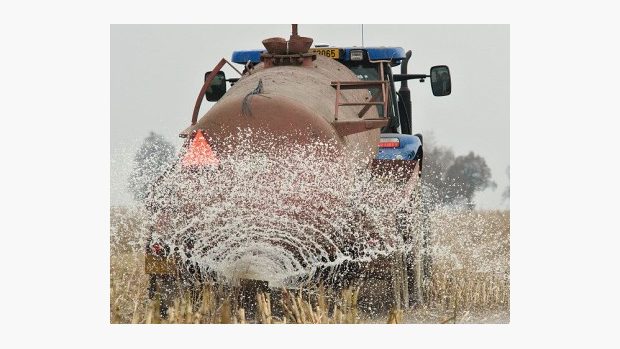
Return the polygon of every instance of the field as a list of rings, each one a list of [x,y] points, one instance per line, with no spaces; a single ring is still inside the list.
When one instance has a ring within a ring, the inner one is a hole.
[[[193,295],[187,293],[175,299],[168,319],[161,319],[158,314],[158,303],[148,299],[147,288],[149,279],[144,272],[144,223],[140,218],[139,210],[126,208],[112,207],[111,212],[110,279],[110,322],[115,323],[243,323],[249,322],[272,323],[509,323],[510,305],[510,211],[437,210],[431,214],[433,269],[431,282],[427,286],[427,300],[425,305],[410,309],[389,309],[382,313],[371,315],[357,304],[359,289],[353,287],[342,290],[326,290],[322,287],[306,290],[293,291],[281,290],[276,297],[261,293],[257,295],[257,313],[255,317],[246,316],[246,311],[236,304],[234,292],[224,286],[208,285]]]

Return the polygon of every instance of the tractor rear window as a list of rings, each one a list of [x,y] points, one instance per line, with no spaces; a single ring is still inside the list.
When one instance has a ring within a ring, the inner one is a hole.
[[[350,65],[349,67],[354,74],[361,80],[379,80],[379,73],[376,64],[370,65],[363,65]],[[372,98],[380,98],[380,89],[376,87],[368,89],[371,94]],[[379,115],[383,115],[383,106],[379,105],[377,108]]]
[[[359,65],[357,66],[351,66],[349,67],[357,76],[360,80],[377,80],[378,78],[378,72],[376,68],[376,66],[367,66]]]

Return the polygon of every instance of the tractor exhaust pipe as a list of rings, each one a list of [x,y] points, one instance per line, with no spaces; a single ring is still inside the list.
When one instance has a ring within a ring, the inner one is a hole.
[[[401,133],[404,134],[412,134],[412,110],[411,95],[410,90],[408,87],[408,82],[406,79],[400,82],[399,97],[400,95],[400,103],[398,104],[400,117]],[[406,57],[401,63],[401,74],[406,76],[407,72],[407,68],[409,60],[412,54],[411,50],[406,51]]]

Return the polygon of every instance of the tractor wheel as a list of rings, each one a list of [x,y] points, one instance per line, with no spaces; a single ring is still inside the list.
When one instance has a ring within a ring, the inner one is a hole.
[[[409,308],[409,287],[407,279],[406,256],[406,252],[395,252],[391,258],[391,277],[393,293],[393,307],[397,309],[405,309]]]
[[[424,284],[425,298],[426,296],[427,289],[432,277],[432,252],[431,248],[432,240],[432,235],[430,223],[430,203],[426,202],[420,197],[421,200],[420,215],[421,220],[420,225],[422,240],[422,275]]]
[[[406,260],[407,280],[409,295],[409,301],[410,305],[420,305],[424,303],[426,298],[426,285],[430,282],[432,261],[430,251],[429,209],[422,198],[422,188],[420,183],[412,196],[411,218],[406,220],[407,224],[404,228],[405,234],[405,242],[409,244],[405,260]]]
[[[175,278],[171,275],[161,275],[151,274],[148,290],[148,295],[149,299],[156,301],[156,309],[159,309],[159,315],[164,319],[168,319],[168,310],[173,301],[173,297],[175,293]]]

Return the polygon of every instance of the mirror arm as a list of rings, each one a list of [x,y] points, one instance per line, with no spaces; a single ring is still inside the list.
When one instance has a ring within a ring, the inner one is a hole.
[[[430,77],[430,75],[422,74],[394,74],[393,77],[394,81],[396,82],[409,80],[418,79],[424,79]]]

